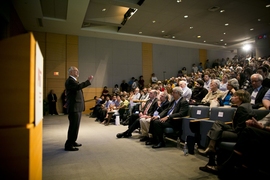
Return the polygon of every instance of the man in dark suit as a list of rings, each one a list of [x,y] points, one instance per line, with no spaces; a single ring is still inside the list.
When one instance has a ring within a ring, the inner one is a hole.
[[[173,99],[174,99],[170,104],[168,108],[167,108],[163,111],[157,116],[153,117],[154,122],[153,123],[153,130],[154,128],[153,134],[153,138],[157,138],[158,142],[157,144],[152,146],[152,148],[160,148],[165,146],[165,143],[163,137],[163,132],[165,128],[170,127],[177,129],[181,126],[181,121],[178,121],[174,119],[174,118],[186,116],[188,114],[189,108],[189,104],[186,100],[186,99],[182,97],[183,92],[181,88],[180,87],[177,87],[173,88]]]
[[[256,74],[258,73],[254,74],[253,74],[250,79],[251,79],[252,87],[247,90],[250,94],[251,96],[251,100],[252,108],[254,109],[258,109],[262,107],[263,107],[262,99],[263,99],[265,95],[269,88],[262,86],[263,78],[261,74]]]
[[[143,117],[150,116],[152,117],[154,113],[154,112],[157,108],[158,107],[157,98],[156,99],[157,94],[156,90],[151,90],[149,94],[149,98],[150,98],[146,103],[139,114],[132,114],[130,118],[130,122],[128,130],[122,133],[118,133],[116,136],[118,137],[116,138],[123,138],[121,137],[127,138],[132,136],[132,132],[136,129],[140,127],[140,118]]]
[[[52,114],[58,115],[58,113],[56,107],[57,97],[55,93],[54,94],[54,90],[50,90],[50,92],[47,97],[49,104],[49,114],[54,115]]]
[[[73,66],[68,69],[69,78],[66,80],[65,85],[67,97],[67,109],[68,113],[69,125],[67,139],[65,145],[65,150],[68,151],[77,151],[80,149],[76,148],[83,145],[76,142],[79,130],[80,123],[82,111],[86,110],[85,109],[84,100],[82,89],[92,84],[90,82],[93,78],[93,76],[89,76],[87,81],[81,83],[77,82],[77,78],[79,77],[79,72],[77,68]]]

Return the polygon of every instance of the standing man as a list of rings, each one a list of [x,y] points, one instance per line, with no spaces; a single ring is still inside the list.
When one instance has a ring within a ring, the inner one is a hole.
[[[92,84],[91,83],[90,81],[94,78],[93,77],[92,75],[87,78],[89,79],[84,82],[80,83],[76,80],[79,76],[79,71],[75,66],[71,66],[68,70],[69,78],[66,80],[65,85],[67,97],[67,109],[68,113],[69,125],[67,139],[65,145],[65,150],[68,151],[77,151],[80,149],[76,148],[83,145],[76,142],[79,130],[80,123],[82,111],[86,110],[85,109],[84,100],[82,89]]]

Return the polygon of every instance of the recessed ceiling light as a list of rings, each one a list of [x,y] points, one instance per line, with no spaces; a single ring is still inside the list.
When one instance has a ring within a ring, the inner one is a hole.
[[[155,23],[157,21],[154,20],[151,22]]]
[[[253,31],[255,29],[251,28],[250,31]]]
[[[227,44],[228,43],[223,44],[226,46]]]
[[[223,41],[223,39],[219,40],[222,41]]]
[[[265,6],[268,7],[266,8],[270,7],[270,4],[269,4]]]
[[[201,38],[200,34],[199,36],[198,34],[197,38]]]
[[[142,34],[142,32],[139,32],[139,34]]]
[[[226,32],[222,33],[225,35],[226,35]]]
[[[175,36],[172,36],[173,39],[175,39]]]
[[[193,27],[190,27],[190,29],[193,29]]]
[[[220,10],[220,14],[221,13],[225,12],[225,10]]]
[[[188,15],[185,15],[184,18],[188,18]]]
[[[160,32],[164,33],[166,31],[163,30]]]
[[[258,21],[261,21],[261,19],[258,19]]]
[[[182,0],[177,0],[177,4],[178,3],[182,2]]]
[[[106,8],[105,8],[101,10],[104,11],[102,12],[106,11]]]
[[[225,26],[228,26],[230,24],[226,23]]]
[[[206,43],[205,39],[203,42]]]

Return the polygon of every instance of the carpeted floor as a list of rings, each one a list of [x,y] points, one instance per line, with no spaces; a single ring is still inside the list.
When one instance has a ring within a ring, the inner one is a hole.
[[[115,135],[126,130],[127,126],[119,126],[113,125],[105,126],[97,122],[93,118],[83,115],[80,128],[79,136],[77,142],[83,144],[79,151],[73,152],[64,151],[64,145],[66,138],[68,126],[68,119],[66,115],[60,116],[45,116],[43,123],[43,180],[120,180],[124,179],[133,180],[167,180],[171,179],[190,180],[211,180],[218,179],[217,176],[200,171],[198,167],[206,164],[207,158],[197,154],[193,155],[184,156],[182,151],[176,148],[176,144],[167,140],[167,147],[159,149],[152,149],[151,146],[147,146],[138,140],[139,136],[138,132],[134,132],[132,137],[128,139],[123,138],[117,139]]]

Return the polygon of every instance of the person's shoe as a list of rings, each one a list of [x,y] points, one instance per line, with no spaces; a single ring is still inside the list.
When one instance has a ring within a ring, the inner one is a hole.
[[[73,145],[75,147],[79,147],[83,145],[79,143],[78,143],[75,142]]]
[[[78,151],[79,149],[75,147],[65,147],[65,151]]]
[[[121,137],[127,138],[132,136],[132,135],[126,132],[122,132],[124,133],[119,133],[115,136],[118,138],[123,138]]]
[[[204,150],[200,149],[198,149],[198,152],[203,155],[215,154],[216,153],[215,149],[208,147]]]
[[[145,136],[143,136],[140,140],[141,142],[145,142],[145,141],[149,140],[149,137]]]
[[[211,173],[217,175],[218,174],[218,170],[217,166],[213,165],[215,166],[205,165],[207,166],[199,167],[200,170],[206,172]]]
[[[160,142],[156,145],[153,145],[152,148],[158,148],[165,147],[165,143],[164,142]]]
[[[151,141],[147,141],[146,140],[145,145],[153,145],[153,142]]]

